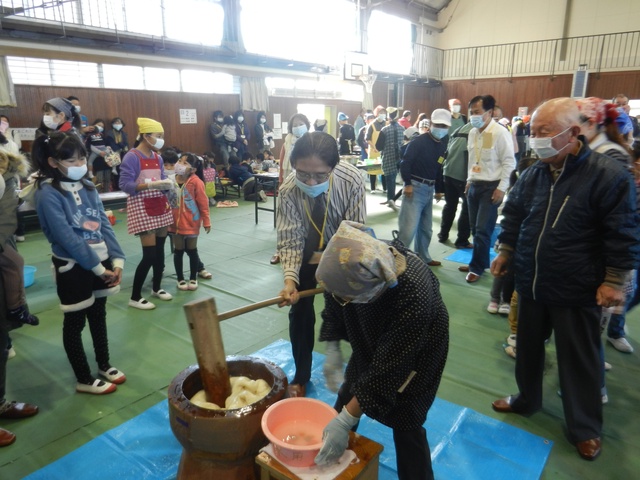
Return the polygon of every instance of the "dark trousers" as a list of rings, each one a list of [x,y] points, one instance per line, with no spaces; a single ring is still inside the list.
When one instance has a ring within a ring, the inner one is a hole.
[[[570,437],[575,443],[601,436],[603,419],[602,411],[601,390],[603,365],[600,355],[601,342],[600,333],[601,307],[571,307],[547,305],[521,295],[519,296],[517,333],[518,343],[515,372],[520,395],[511,403],[514,410],[523,413],[530,413],[542,408],[542,387],[545,359],[545,347],[544,342],[554,331],[559,378],[565,419]]]
[[[494,277],[490,294],[490,299],[498,303],[503,303],[510,304],[512,295],[514,290],[514,278],[513,271],[509,270],[503,277]]]
[[[289,314],[289,331],[292,348],[292,353],[296,370],[294,378],[291,383],[296,384],[304,385],[309,382],[311,376],[312,360],[312,354],[314,346],[315,332],[315,317],[314,302],[315,296],[310,296],[299,300],[296,304],[291,306]],[[316,288],[317,284],[315,276],[317,265],[313,265],[303,264],[300,269],[299,276],[299,284],[298,291]]]
[[[399,480],[433,480],[434,478],[431,461],[430,450],[426,434],[426,430],[421,426],[419,428],[408,430],[402,430],[392,429],[396,453],[397,471]],[[348,404],[352,397],[350,393],[351,387],[345,383],[340,388],[334,407],[336,411],[340,412],[344,406]],[[355,432],[360,424],[358,424],[351,429]]]
[[[472,257],[469,267],[470,271],[478,275],[482,275],[485,269],[490,266],[490,258],[489,253],[491,246],[491,238],[497,221],[499,204],[493,204],[491,200],[492,195],[500,182],[496,181],[494,182],[476,182],[471,184],[467,195],[470,225],[473,236],[473,243],[474,245]]]
[[[465,246],[469,243],[470,229],[468,207],[467,199],[465,193],[466,181],[457,180],[451,177],[444,176],[444,186],[445,204],[442,211],[441,227],[438,235],[439,239],[443,241],[447,239],[455,218],[460,198],[462,201],[462,207],[457,225],[458,229],[457,239],[455,243],[456,246]]]

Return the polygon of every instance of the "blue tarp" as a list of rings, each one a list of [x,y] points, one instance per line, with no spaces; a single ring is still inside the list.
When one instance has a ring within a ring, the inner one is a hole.
[[[451,480],[493,480],[497,478],[539,479],[552,448],[552,442],[471,410],[437,398],[429,413],[426,424],[435,478]],[[167,401],[163,401],[139,415],[89,442],[76,450],[27,477],[30,480],[50,480],[74,478],[87,478],[87,472],[91,472],[91,479],[107,479],[122,478],[142,480],[175,479],[182,448],[170,430]],[[380,459],[379,478],[383,480],[397,479],[392,430],[370,419],[363,417],[357,432],[385,446]],[[294,370],[289,341],[279,340],[253,354],[279,364],[291,379]],[[322,373],[323,355],[314,352],[314,360],[311,384],[307,391],[308,396],[333,404],[336,396],[325,387]]]

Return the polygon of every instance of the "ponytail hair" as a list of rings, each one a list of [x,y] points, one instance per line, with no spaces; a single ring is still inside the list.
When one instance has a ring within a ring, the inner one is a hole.
[[[195,154],[191,153],[183,153],[182,156],[185,157],[190,166],[195,169],[195,173],[204,183],[204,161],[200,157]]]

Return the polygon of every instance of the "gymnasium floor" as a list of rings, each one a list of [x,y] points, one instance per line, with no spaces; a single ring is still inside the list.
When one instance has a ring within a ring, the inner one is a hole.
[[[50,273],[50,247],[40,231],[30,231],[19,249],[28,264],[37,266],[36,283],[26,290],[31,310],[41,318],[40,327],[26,326],[12,333],[17,356],[8,362],[7,399],[38,403],[41,412],[32,419],[2,422],[2,426],[17,433],[17,443],[0,450],[0,478],[13,480],[26,476],[166,399],[166,390],[173,377],[196,359],[182,309],[182,302],[214,296],[219,313],[278,295],[282,281],[280,267],[268,264],[276,243],[272,214],[260,211],[260,223],[255,225],[253,203],[240,200],[238,208],[212,208],[212,232],[199,238],[199,253],[214,279],[201,282],[197,292],[177,292],[171,258],[167,250],[166,279],[162,285],[175,296],[173,302],[157,302],[158,309],[145,312],[127,308],[133,273],[142,253],[138,239],[127,235],[125,214],[116,210],[116,231],[128,258],[121,294],[107,302],[112,364],[125,371],[129,380],[113,394],[101,397],[74,393],[75,380],[61,344],[61,314]],[[543,410],[528,418],[498,414],[491,410],[491,402],[500,396],[516,392],[513,370],[515,361],[503,353],[502,345],[508,333],[507,318],[485,312],[491,283],[488,273],[475,285],[467,285],[457,263],[446,261],[434,270],[441,281],[441,290],[450,315],[450,353],[438,397],[555,441],[542,479],[635,479],[640,468],[640,423],[638,419],[640,365],[639,352],[628,356],[606,346],[606,358],[614,367],[607,375],[609,403],[606,407],[602,456],[594,462],[585,462],[565,439],[561,401],[557,395],[558,383],[553,341],[549,344]],[[281,338],[288,339],[287,311],[271,307],[225,321],[222,326],[226,354],[249,354]],[[397,225],[397,214],[381,205],[382,193],[368,194],[368,221],[380,238],[389,238]],[[453,252],[453,247],[432,242],[432,258],[441,260]],[[638,310],[629,315],[630,339],[637,349]],[[98,478],[101,467],[97,462],[94,471],[87,471],[83,478]],[[434,204],[434,222],[436,232],[442,204]],[[85,333],[85,347],[91,353],[88,329]],[[316,344],[317,351],[323,352],[323,344]],[[316,301],[318,313],[323,301]],[[148,285],[142,294],[149,295]]]

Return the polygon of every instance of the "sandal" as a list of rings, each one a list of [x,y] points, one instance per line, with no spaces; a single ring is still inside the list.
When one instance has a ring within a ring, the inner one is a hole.
[[[185,291],[189,290],[187,282],[184,280],[179,280],[177,286],[178,290]]]
[[[114,367],[110,367],[107,371],[98,370],[99,375],[104,378],[108,381],[114,384],[119,385],[125,382],[126,378],[125,374]]]
[[[114,392],[118,388],[115,384],[97,379],[95,379],[92,384],[77,383],[76,387],[76,391],[80,393],[86,393],[99,395],[106,394]]]
[[[136,300],[130,299],[128,303],[129,306],[135,308],[142,310],[149,310],[154,309],[156,308],[155,304],[152,303],[143,298],[138,299],[140,300]]]
[[[162,289],[161,289],[156,292],[157,291],[152,291],[152,296],[167,301],[172,300],[172,295]]]
[[[210,279],[212,278],[212,274],[206,270],[204,269],[198,272],[199,277],[203,278],[204,279]]]

